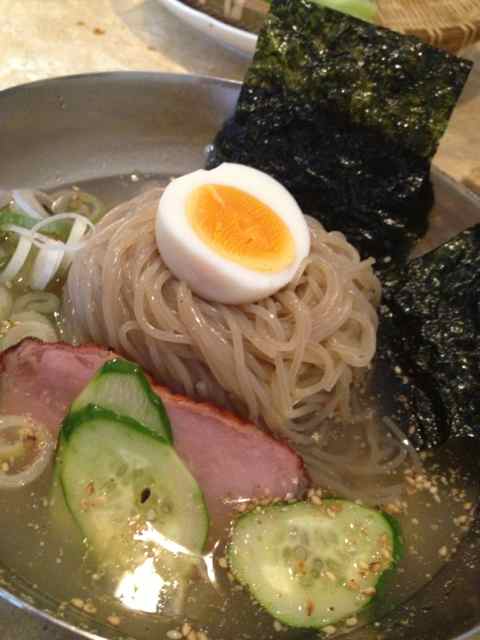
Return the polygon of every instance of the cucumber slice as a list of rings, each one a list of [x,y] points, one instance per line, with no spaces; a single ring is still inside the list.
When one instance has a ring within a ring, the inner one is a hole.
[[[248,587],[255,599],[275,618],[288,626],[306,628],[320,628],[333,624],[358,612],[374,597],[377,584],[385,571],[392,568],[399,558],[400,552],[399,539],[389,520],[380,512],[345,500],[327,499],[319,505],[303,502],[259,508],[239,518],[234,526],[228,556],[231,571],[242,584]]]
[[[169,420],[161,400],[152,390],[148,380],[139,366],[123,359],[114,359],[105,363],[87,386],[72,404],[71,413],[76,412],[90,404],[99,406],[112,411],[120,415],[128,416],[147,428],[163,437],[167,442],[172,443],[172,434]]]
[[[173,448],[160,436],[128,417],[120,417],[113,412],[90,405],[78,412],[67,417],[62,428],[62,447],[59,471],[66,501],[73,516],[98,558],[124,569],[139,562],[149,549],[155,555],[183,556],[198,555],[204,546],[208,529],[208,516],[201,490]]]
[[[330,8],[369,22],[374,22],[376,15],[376,3],[372,0],[313,0],[316,4]]]
[[[73,517],[66,503],[63,488],[61,481],[61,465],[65,443],[65,440],[61,431],[57,447],[49,498],[51,521],[56,532],[60,534],[66,531],[73,526],[78,530],[78,526]]]

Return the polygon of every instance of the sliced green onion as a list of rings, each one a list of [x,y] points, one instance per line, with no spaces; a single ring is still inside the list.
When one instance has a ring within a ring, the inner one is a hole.
[[[30,228],[10,223],[4,225],[4,231],[16,233],[20,238],[15,253],[6,267],[0,274],[0,282],[6,282],[14,279],[25,263],[32,245],[39,249],[32,268],[30,279],[30,287],[35,290],[43,290],[55,276],[66,255],[66,267],[71,263],[73,253],[83,248],[86,240],[85,236],[88,230],[94,232],[94,225],[87,217],[74,213],[63,213],[39,220]],[[44,232],[44,228],[54,225],[63,225],[67,221],[73,221],[65,242],[48,237]]]
[[[13,299],[11,294],[9,290],[4,286],[0,285],[0,321],[8,320],[12,311],[13,303]]]
[[[38,200],[33,190],[25,189],[17,190],[12,191],[12,197],[18,209],[24,213],[36,219],[42,219],[48,217],[48,213]]]
[[[30,285],[33,290],[44,290],[52,279],[53,279],[61,264],[64,256],[64,250],[52,250],[49,248],[42,248],[39,252],[34,261],[32,268],[30,279]]]
[[[5,350],[19,343],[24,339],[28,337],[32,338],[36,338],[44,342],[56,342],[58,338],[57,334],[52,324],[45,322],[27,321],[13,325],[0,340],[0,352]]]
[[[75,220],[66,244],[66,252],[64,265],[69,266],[73,259],[74,252],[76,251],[71,249],[79,244],[87,231],[88,227],[87,221],[79,218],[80,219]]]
[[[72,210],[86,217],[94,223],[98,222],[105,212],[105,209],[101,201],[95,196],[89,193],[81,191],[68,190],[59,192],[51,197],[53,198],[51,208],[54,213],[60,213],[66,210]]]
[[[27,237],[21,236],[14,253],[7,265],[0,274],[0,283],[6,283],[14,280],[24,265],[27,259],[32,246],[32,241]]]
[[[29,312],[31,311],[46,315],[52,315],[60,309],[60,301],[59,297],[52,293],[48,292],[31,292],[18,297],[15,301],[12,308],[13,313]],[[1,289],[0,291],[0,307],[1,305]]]
[[[55,214],[55,218],[59,220],[75,220],[66,243],[60,243],[56,242],[56,246],[49,245],[41,249],[34,262],[31,275],[30,282],[32,289],[37,290],[43,290],[54,277],[61,265],[66,253],[66,262],[68,267],[72,259],[72,254],[84,247],[85,242],[83,238],[87,229],[94,230],[94,226],[92,222],[83,216],[73,213]],[[42,220],[31,229],[33,233],[38,234],[39,230],[48,224],[48,221]]]
[[[36,322],[42,324],[42,323],[52,327],[52,323],[50,319],[45,315],[36,311],[30,310],[28,311],[24,311],[12,314],[10,318],[10,322],[18,324],[28,322]]]
[[[71,228],[67,241],[68,242],[64,243],[44,237],[44,227],[48,227],[53,222],[58,223],[69,220],[75,221],[82,221],[84,224],[84,230],[89,229],[92,233],[95,228],[94,224],[86,217],[77,213],[67,212],[68,213],[56,214],[49,219],[39,221],[32,227],[32,231],[36,236],[40,235],[42,245],[35,245],[42,249],[48,245],[50,249],[57,251],[65,251],[65,244],[69,243],[68,251],[77,251],[83,248],[85,243],[85,239],[78,241],[69,242],[72,235],[76,236],[78,232],[78,227],[74,234],[75,223]]]
[[[15,455],[9,457],[16,459],[26,455],[28,449],[25,445],[28,441],[35,442],[34,457],[25,468],[18,471],[1,471],[0,476],[0,489],[17,489],[29,484],[37,479],[44,471],[53,457],[56,443],[52,435],[44,425],[30,421],[24,416],[5,415],[0,417],[0,435],[15,429],[17,438],[16,442],[22,446],[22,455],[18,449],[14,451]],[[0,444],[0,456],[13,450],[14,444],[9,444],[5,446]]]

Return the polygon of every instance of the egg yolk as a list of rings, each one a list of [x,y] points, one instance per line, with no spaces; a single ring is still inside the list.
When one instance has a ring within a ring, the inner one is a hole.
[[[289,229],[282,219],[268,206],[253,196],[235,187],[212,184],[205,184],[192,191],[187,200],[187,215],[191,226],[202,241],[220,256],[255,271],[264,272],[278,272],[290,265],[295,257],[295,243]]]

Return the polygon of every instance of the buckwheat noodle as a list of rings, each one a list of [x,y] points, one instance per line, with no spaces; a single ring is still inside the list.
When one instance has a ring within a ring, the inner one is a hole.
[[[68,277],[64,299],[65,322],[70,339],[79,342],[93,340],[137,361],[172,390],[225,407],[268,427],[275,434],[288,439],[304,456],[314,477],[334,491],[378,503],[399,497],[403,485],[393,478],[412,451],[399,436],[362,412],[352,415],[352,385],[361,378],[374,357],[376,345],[377,312],[381,289],[370,260],[363,260],[340,232],[326,232],[318,221],[308,218],[312,251],[300,267],[293,281],[277,294],[255,303],[233,306],[211,303],[198,297],[166,268],[157,249],[154,230],[155,217],[161,189],[155,188],[115,208],[102,219],[85,248],[74,258]],[[332,445],[332,419],[344,423],[344,432],[356,433],[358,439],[340,438],[344,445]],[[366,476],[375,480],[362,497],[361,486]]]

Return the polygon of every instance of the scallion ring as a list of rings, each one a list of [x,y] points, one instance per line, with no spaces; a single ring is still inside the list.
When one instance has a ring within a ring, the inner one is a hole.
[[[3,460],[0,467],[0,489],[19,489],[35,481],[45,470],[53,456],[55,448],[55,441],[48,429],[42,424],[33,422],[25,416],[8,415],[0,417],[0,454]],[[34,459],[18,471],[12,470],[17,466],[18,458],[27,453],[30,448],[26,446],[29,441],[34,443]],[[12,442],[7,439],[7,435],[14,430],[15,440]],[[21,449],[16,444],[21,443]],[[9,452],[13,455],[8,456]]]

